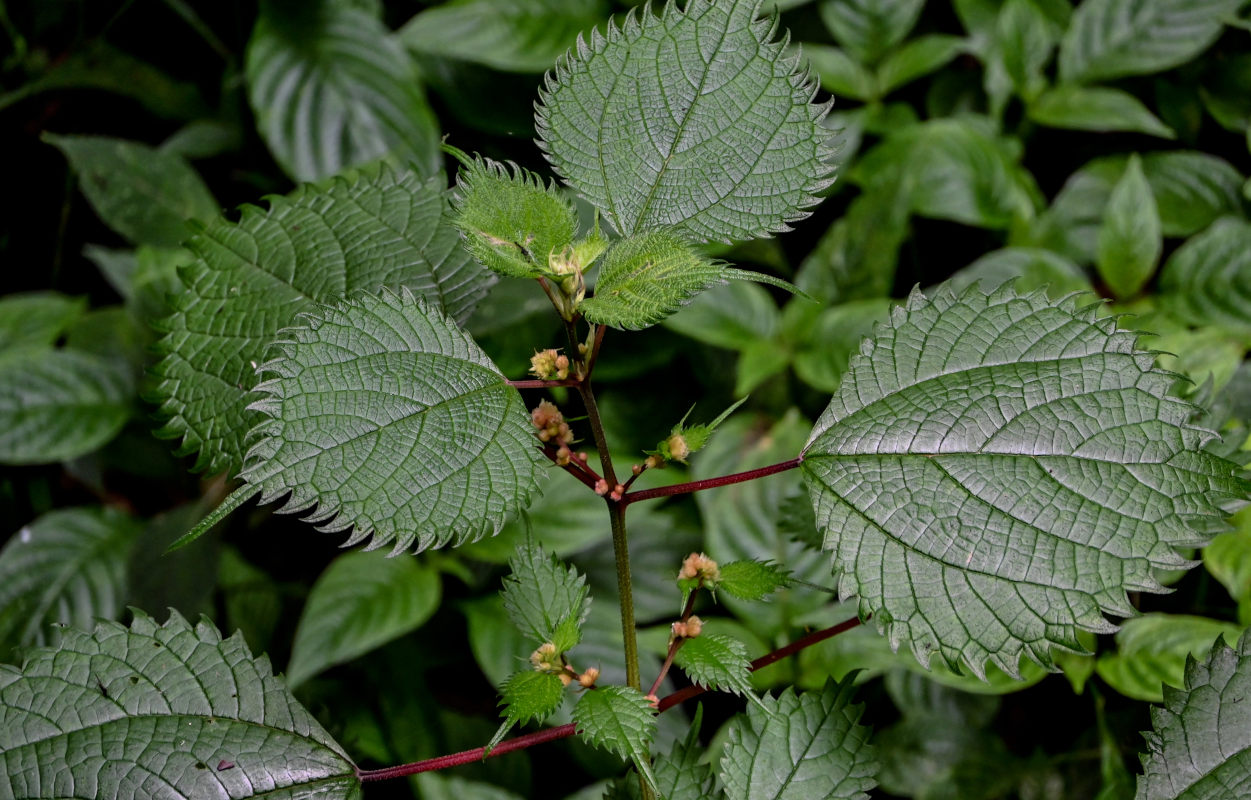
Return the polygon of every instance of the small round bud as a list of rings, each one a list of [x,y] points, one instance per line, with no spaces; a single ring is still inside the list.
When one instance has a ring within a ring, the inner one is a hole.
[[[600,496],[604,496],[608,494],[609,490],[609,486],[606,480],[601,478],[597,482],[594,488],[595,493]]]
[[[644,469],[652,469],[661,467],[664,463],[664,459],[657,455],[650,455],[644,463]]]
[[[637,476],[642,473],[644,469],[643,465],[639,464],[633,464],[631,470],[633,475]]]
[[[672,434],[666,442],[666,444],[672,460],[683,461],[692,453],[690,447],[685,438],[680,434]]]
[[[563,686],[569,686],[573,679],[571,675],[567,672],[562,671],[562,672],[557,673],[557,676],[561,682]]]
[[[644,697],[653,708],[658,707],[659,703],[659,698],[654,694],[649,694]]]
[[[687,638],[695,638],[701,634],[703,622],[698,616],[693,615],[686,620],[686,631],[684,635]]]
[[[678,580],[698,580],[702,584],[714,584],[721,578],[717,562],[702,553],[691,553],[684,560],[678,576]]]
[[[600,674],[600,669],[592,667],[586,670],[579,676],[578,681],[581,686],[585,688],[590,688],[594,686]]]

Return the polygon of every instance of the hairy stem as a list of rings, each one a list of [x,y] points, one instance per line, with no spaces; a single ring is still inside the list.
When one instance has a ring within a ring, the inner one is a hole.
[[[532,380],[528,379],[520,380],[505,380],[508,385],[518,389],[531,389],[561,387],[570,387],[577,386],[581,381],[576,378],[566,378],[568,379],[545,380]]]
[[[440,770],[499,756],[536,745],[573,736],[577,727],[572,723],[527,734],[503,742],[488,752],[486,748],[482,747],[412,763],[371,770],[356,769],[356,777],[363,782],[373,782],[400,778],[424,772]],[[802,650],[858,626],[861,620],[853,618],[836,625],[807,635],[786,646],[759,658],[750,664],[753,671],[765,667]],[[691,686],[666,696],[658,705],[658,714],[684,701],[708,691],[702,686]]]
[[[623,496],[620,504],[624,506],[637,501],[690,493],[752,480],[797,468],[804,461],[802,456],[783,462],[729,475],[632,492]]]
[[[679,637],[675,633],[671,633],[666,657],[658,674],[647,694],[650,696],[654,696],[671,666],[678,650],[685,641],[685,637]],[[679,621],[685,623],[690,617],[693,611],[697,593],[693,590],[687,600]]]

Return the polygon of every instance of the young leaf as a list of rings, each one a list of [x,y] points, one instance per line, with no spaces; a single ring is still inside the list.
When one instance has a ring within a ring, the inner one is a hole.
[[[602,22],[606,11],[604,0],[530,0],[518,3],[513,0],[459,0],[420,12],[397,32],[398,39],[412,51],[476,62],[502,71],[541,72],[546,70],[575,43],[578,34]]]
[[[963,38],[944,34],[930,34],[914,39],[886,57],[877,68],[877,83],[881,95],[885,95],[920,78],[939,70],[965,51],[967,44]],[[810,48],[806,46],[804,53],[811,58]]]
[[[1149,752],[1141,757],[1145,773],[1138,778],[1137,800],[1179,800],[1184,797],[1232,798],[1246,796],[1251,789],[1251,770],[1246,763],[1251,750],[1251,705],[1244,701],[1251,692],[1251,636],[1245,633],[1235,649],[1217,640],[1204,662],[1192,661],[1187,665],[1184,689],[1166,688],[1164,706],[1152,708],[1153,730],[1144,734]]]
[[[1059,59],[1059,77],[1063,83],[1088,83],[1162,71],[1186,62],[1210,46],[1220,34],[1224,20],[1237,10],[1243,0],[1089,0],[1079,5],[1061,43]]]
[[[472,159],[456,150],[463,163],[452,202],[456,213],[454,221],[465,237],[466,246],[478,261],[499,274],[512,277],[529,278],[550,274],[549,258],[559,254],[572,244],[577,231],[577,217],[571,202],[553,185],[545,185],[540,177],[515,165],[477,158]]]
[[[436,569],[407,555],[387,559],[382,553],[351,552],[338,556],[326,569],[313,585],[297,626],[287,671],[287,685],[293,688],[330,666],[346,662],[416,629],[430,617],[438,607],[441,595],[441,577]]]
[[[1162,306],[1183,321],[1200,326],[1213,325],[1228,329],[1247,339],[1251,339],[1251,246],[1251,223],[1227,217],[1218,221],[1205,231],[1190,239],[1171,255],[1162,271],[1159,288]]]
[[[103,137],[45,135],[45,139],[64,153],[79,176],[81,190],[103,222],[133,243],[175,248],[191,235],[192,229],[186,224],[189,219],[205,222],[217,215],[219,206],[197,173],[182,157],[157,150],[141,143]]]
[[[67,508],[44,514],[12,535],[0,553],[0,660],[7,659],[9,648],[48,644],[50,626],[90,627],[97,618],[114,619],[121,613],[126,591],[128,557],[141,529],[134,521],[113,509],[94,508]]]
[[[0,666],[0,796],[51,800],[71,794],[98,800],[136,800],[153,797],[317,797],[326,800],[358,800],[361,790],[350,758],[271,672],[267,658],[253,658],[238,635],[225,640],[207,622],[193,627],[175,612],[164,626],[139,612],[130,628],[103,622],[91,634],[67,630],[58,649],[38,651],[20,668]]]
[[[685,427],[686,418],[694,408],[688,410],[687,415],[672,428],[670,436],[658,444],[656,450],[646,451],[649,455],[657,455],[668,461],[678,461],[684,463],[689,456],[705,447],[718,426],[748,399],[744,397],[734,403],[709,423]]]
[[[762,600],[788,583],[788,571],[773,563],[753,560],[741,560],[720,565],[720,575],[715,588],[740,599],[749,600]]]
[[[655,710],[639,691],[625,686],[606,686],[584,693],[574,709],[573,719],[581,736],[594,746],[613,752],[632,761],[635,767],[654,788],[657,783],[650,766],[650,746],[656,726]]]
[[[73,298],[53,292],[32,292],[20,294],[12,294],[0,299],[0,350],[4,350],[27,346],[42,347],[51,346],[86,310],[85,299]]]
[[[523,725],[532,720],[542,721],[560,706],[564,696],[565,685],[556,674],[527,670],[514,673],[501,688],[500,705],[505,707],[505,720],[487,745],[488,749],[494,748],[515,725]]]
[[[1168,139],[1176,139],[1176,134],[1135,97],[1121,90],[1103,87],[1086,87],[1071,85],[1062,85],[1042,93],[1028,108],[1028,118],[1043,125],[1057,128],[1106,132],[1113,131],[1137,132]]]
[[[310,3],[265,3],[247,46],[245,68],[248,96],[260,133],[277,162],[297,182],[326,178],[349,168],[390,155],[411,165],[424,177],[439,172],[439,127],[422,94],[416,70],[408,54],[376,17],[349,4],[320,0]]]
[[[0,355],[0,464],[39,464],[74,458],[93,451],[115,437],[130,416],[134,379],[129,365],[116,360],[74,350],[28,347],[8,350]]]
[[[1160,220],[1154,197],[1142,170],[1140,159],[1136,155],[1131,158],[1124,174],[1111,193],[1097,242],[1096,265],[1100,275],[1116,296],[1126,298],[1138,293],[1154,273],[1163,247]]]
[[[974,288],[958,295],[941,288],[929,300],[917,292],[863,348],[804,448],[802,470],[844,596],[859,595],[861,614],[871,614],[894,646],[906,639],[923,665],[936,652],[956,670],[962,662],[981,677],[987,659],[1014,676],[1022,653],[1047,666],[1052,644],[1080,652],[1079,631],[1112,632],[1101,612],[1132,616],[1126,591],[1162,591],[1152,570],[1187,566],[1174,548],[1196,546],[1223,524],[1222,504],[1247,492],[1233,465],[1203,450],[1213,434],[1188,424],[1194,407],[1166,395],[1174,377],[1154,368],[1153,354],[1135,349],[1135,336],[1069,300],[1053,306],[1042,293],[1020,296],[1006,286],[988,296]]]
[[[821,16],[834,39],[862,63],[868,65],[874,65],[902,41],[915,24],[924,4],[924,0],[824,0],[820,7]]]
[[[675,743],[671,751],[656,758],[654,766],[658,795],[669,800],[714,800],[719,797],[716,787],[715,777],[710,766],[702,761],[704,750],[700,743],[699,734],[702,724],[703,704],[697,706],[687,736]]]
[[[531,424],[521,398],[467,334],[405,289],[402,294],[366,295],[307,315],[302,326],[287,329],[272,351],[278,356],[260,368],[269,377],[255,388],[264,398],[250,406],[266,418],[253,430],[258,442],[249,450],[243,493],[260,493],[265,504],[286,497],[283,513],[315,510],[304,518],[328,532],[355,528],[346,545],[371,540],[370,549],[390,545],[395,552],[461,543],[497,533],[508,514],[525,506],[543,474]]]
[[[750,680],[750,661],[745,644],[731,636],[704,632],[697,637],[685,640],[677,652],[674,663],[683,670],[692,682],[710,689],[726,691],[758,701],[752,690]]]
[[[670,0],[657,17],[648,7],[609,24],[605,34],[595,29],[548,78],[535,119],[541,142],[558,174],[605,215],[617,232],[627,236],[674,227],[684,236],[708,242],[748,239],[788,230],[788,223],[805,217],[832,178],[825,141],[829,133],[819,124],[828,107],[811,103],[813,89],[782,41],[774,41],[775,23],[756,17],[761,0],[690,0],[683,10]],[[657,71],[657,63],[675,64],[676,68]]]
[[[1013,92],[1030,104],[1048,84],[1043,73],[1054,49],[1060,31],[1048,19],[1042,8],[1032,0],[1007,0],[1001,7],[995,20],[994,35],[985,57],[986,65],[984,84],[991,101],[992,115],[1000,119],[1009,97]]]
[[[539,643],[553,642],[562,653],[577,644],[580,639],[580,626],[589,612],[590,600],[584,577],[571,567],[566,567],[536,544],[527,543],[518,547],[510,562],[511,574],[505,578],[502,594],[505,609],[515,625]],[[557,637],[565,640],[557,643]]]
[[[868,800],[867,792],[875,786],[876,761],[873,747],[868,744],[870,729],[858,724],[863,707],[849,705],[854,689],[851,676],[840,683],[830,681],[822,691],[796,695],[793,688],[786,689],[778,698],[762,697],[762,706],[748,706],[745,716],[733,721],[720,763],[720,772],[728,800],[807,800],[811,798],[832,798],[836,800]]]
[[[1095,669],[1107,684],[1122,694],[1135,699],[1159,703],[1163,698],[1163,686],[1182,686],[1186,664],[1190,657],[1201,657],[1209,651],[1215,641],[1223,637],[1228,643],[1236,643],[1243,628],[1234,624],[1198,616],[1149,613],[1125,621],[1116,635],[1116,651],[1100,654]]]
[[[238,224],[216,218],[188,244],[196,260],[182,272],[187,290],[176,298],[173,316],[162,323],[167,332],[157,348],[165,357],[153,370],[159,382],[153,390],[166,423],[159,435],[182,438],[179,455],[198,452],[195,469],[236,473],[242,467],[245,436],[259,418],[246,410],[257,367],[278,330],[318,302],[332,302],[352,293],[407,286],[457,320],[465,319],[489,286],[484,272],[465,251],[449,218],[447,200],[441,179],[420,180],[413,174],[383,167],[299,188],[286,197],[271,197],[269,211],[245,206]]]

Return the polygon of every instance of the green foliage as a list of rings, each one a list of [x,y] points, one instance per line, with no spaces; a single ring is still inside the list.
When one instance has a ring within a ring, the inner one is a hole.
[[[731,636],[705,631],[697,637],[685,640],[676,655],[675,664],[682,669],[693,683],[712,689],[718,689],[754,699],[749,679],[750,665],[746,645]]]
[[[638,690],[620,686],[609,686],[584,693],[574,708],[573,717],[580,735],[595,746],[609,751],[629,760],[653,787],[657,784],[651,770],[649,752],[656,725],[655,710]]]
[[[1187,666],[1184,689],[1166,689],[1164,706],[1152,709],[1153,731],[1146,733],[1148,752],[1142,759],[1145,773],[1139,779],[1136,797],[1140,800],[1176,800],[1182,797],[1237,797],[1251,789],[1251,771],[1246,762],[1251,749],[1251,710],[1240,700],[1246,696],[1251,678],[1251,636],[1244,635],[1235,649],[1216,641],[1205,661],[1191,661]]]
[[[1209,324],[1228,329],[1244,339],[1251,337],[1251,299],[1244,276],[1251,275],[1251,224],[1241,220],[1222,219],[1188,241],[1171,255],[1162,271],[1160,283],[1162,302],[1168,310],[1182,320],[1194,324]]]
[[[873,786],[876,763],[867,728],[858,724],[863,708],[850,705],[851,680],[840,683],[830,682],[822,691],[797,694],[789,688],[776,698],[765,697],[759,707],[749,707],[745,717],[738,718],[731,727],[721,760],[720,774],[725,787],[727,800],[787,800],[816,797],[862,800]]]
[[[1126,621],[1116,635],[1116,652],[1100,654],[1096,666],[1097,674],[1116,691],[1135,699],[1159,703],[1164,698],[1162,686],[1182,686],[1185,666],[1190,657],[1201,657],[1210,650],[1214,642],[1222,637],[1230,644],[1237,643],[1242,628],[1233,624],[1196,616],[1160,614],[1144,614]]]
[[[67,786],[97,797],[141,799],[162,793],[181,799],[226,791],[236,798],[260,796],[359,798],[360,788],[351,760],[271,672],[266,658],[253,659],[239,636],[223,640],[210,624],[192,626],[175,613],[164,626],[140,614],[129,628],[104,622],[91,634],[67,630],[58,649],[35,652],[21,669],[0,664],[0,765],[0,793],[13,797],[50,798],[62,797]]]
[[[1137,99],[1124,91],[1103,87],[1085,87],[1073,85],[1061,85],[1040,95],[1028,110],[1030,118],[1043,125],[1059,128],[1098,131],[1122,131],[1143,133],[1167,139],[1176,138],[1176,134]]]
[[[1142,170],[1140,159],[1136,155],[1131,158],[1124,174],[1112,190],[1098,238],[1096,256],[1096,265],[1100,275],[1117,297],[1130,297],[1137,293],[1152,276],[1163,247],[1160,220],[1155,201]]]
[[[591,603],[585,580],[575,569],[566,567],[536,544],[529,542],[518,547],[509,563],[511,575],[505,579],[502,596],[505,609],[515,625],[538,643],[553,642],[559,654],[573,648],[581,639],[581,626],[589,612]]]
[[[250,406],[266,419],[258,426],[242,477],[266,504],[285,497],[284,513],[312,511],[303,518],[329,532],[354,528],[347,545],[370,540],[370,548],[391,545],[394,552],[462,543],[498,533],[508,512],[524,507],[541,478],[530,426],[519,397],[475,343],[446,317],[405,290],[402,294],[365,295],[307,316],[301,326],[287,329],[260,371],[270,377],[256,387],[264,397]],[[387,454],[388,470],[375,473],[368,460],[379,453]]]
[[[604,254],[594,296],[583,302],[580,308],[588,320],[622,329],[639,330],[660,322],[707,288],[726,279],[727,269],[724,263],[703,256],[673,232],[661,230],[619,240]]]
[[[756,15],[760,0],[692,0],[683,8],[669,0],[656,16],[648,7],[608,26],[606,32],[593,31],[548,78],[535,119],[541,142],[557,172],[606,217],[618,233],[629,236],[670,227],[700,242],[742,240],[788,230],[788,223],[802,219],[832,179],[820,121],[827,108],[811,102],[812,90],[795,61],[773,37],[774,25]],[[654,65],[661,61],[682,65],[681,69],[657,72]],[[750,96],[750,108],[740,105]]]
[[[353,552],[341,555],[330,564],[311,589],[295,633],[290,661],[286,671],[287,685],[293,688],[330,666],[348,661],[416,629],[434,613],[441,599],[441,578],[433,568],[405,555],[387,559],[382,553]]]
[[[271,198],[268,211],[246,206],[237,224],[218,217],[187,244],[196,258],[181,274],[187,289],[175,299],[173,315],[162,323],[166,333],[158,348],[164,357],[153,371],[158,379],[154,392],[166,423],[159,435],[182,439],[179,455],[197,453],[196,469],[237,473],[242,466],[247,434],[260,418],[248,409],[258,369],[279,329],[295,323],[297,314],[356,293],[403,286],[434,303],[455,319],[465,319],[485,289],[481,272],[460,246],[447,214],[448,203],[438,178],[422,181],[412,173],[380,168],[337,178],[324,184],[301,187],[287,197]],[[295,227],[304,234],[294,239],[288,233]]]
[[[330,0],[299,3],[271,0],[263,5],[248,45],[245,68],[248,96],[260,133],[276,160],[292,178],[302,181],[318,180],[388,155],[405,164],[412,163],[419,174],[427,177],[438,172],[439,127],[423,96],[415,67],[400,43],[388,36],[380,21],[366,11]]]
[[[505,722],[488,746],[494,746],[514,724],[525,724],[532,720],[544,721],[563,701],[565,686],[557,675],[545,672],[522,671],[514,674],[500,689],[501,696],[500,705],[506,706]]]
[[[1162,591],[1151,570],[1185,565],[1174,549],[1199,543],[1220,519],[1219,502],[1245,492],[1231,465],[1202,450],[1211,435],[1188,424],[1191,407],[1165,395],[1172,378],[1153,368],[1151,355],[1134,349],[1134,336],[1086,310],[1001,288],[993,294],[938,292],[931,301],[916,293],[857,360],[805,445],[803,467],[826,548],[832,550],[841,593],[859,596],[862,615],[872,614],[893,644],[907,640],[923,664],[936,652],[955,669],[962,663],[980,675],[987,660],[1015,675],[1021,654],[1048,666],[1052,644],[1081,652],[1077,631],[1112,632],[1101,612],[1131,615],[1126,591]]]
[[[746,600],[762,600],[788,584],[787,571],[773,563],[750,560],[732,562],[720,565],[720,575],[716,588],[738,598]]]

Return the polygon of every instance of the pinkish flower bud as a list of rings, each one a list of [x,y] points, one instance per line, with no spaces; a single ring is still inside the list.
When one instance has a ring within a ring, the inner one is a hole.
[[[605,479],[601,478],[597,482],[594,488],[595,493],[600,496],[604,496],[608,494],[609,490],[609,485]]]
[[[698,580],[703,584],[714,584],[721,578],[717,562],[702,553],[691,553],[684,560],[678,576],[678,580]]]
[[[592,667],[586,670],[579,676],[578,681],[581,686],[585,688],[590,688],[594,686],[600,674],[600,669]]]

